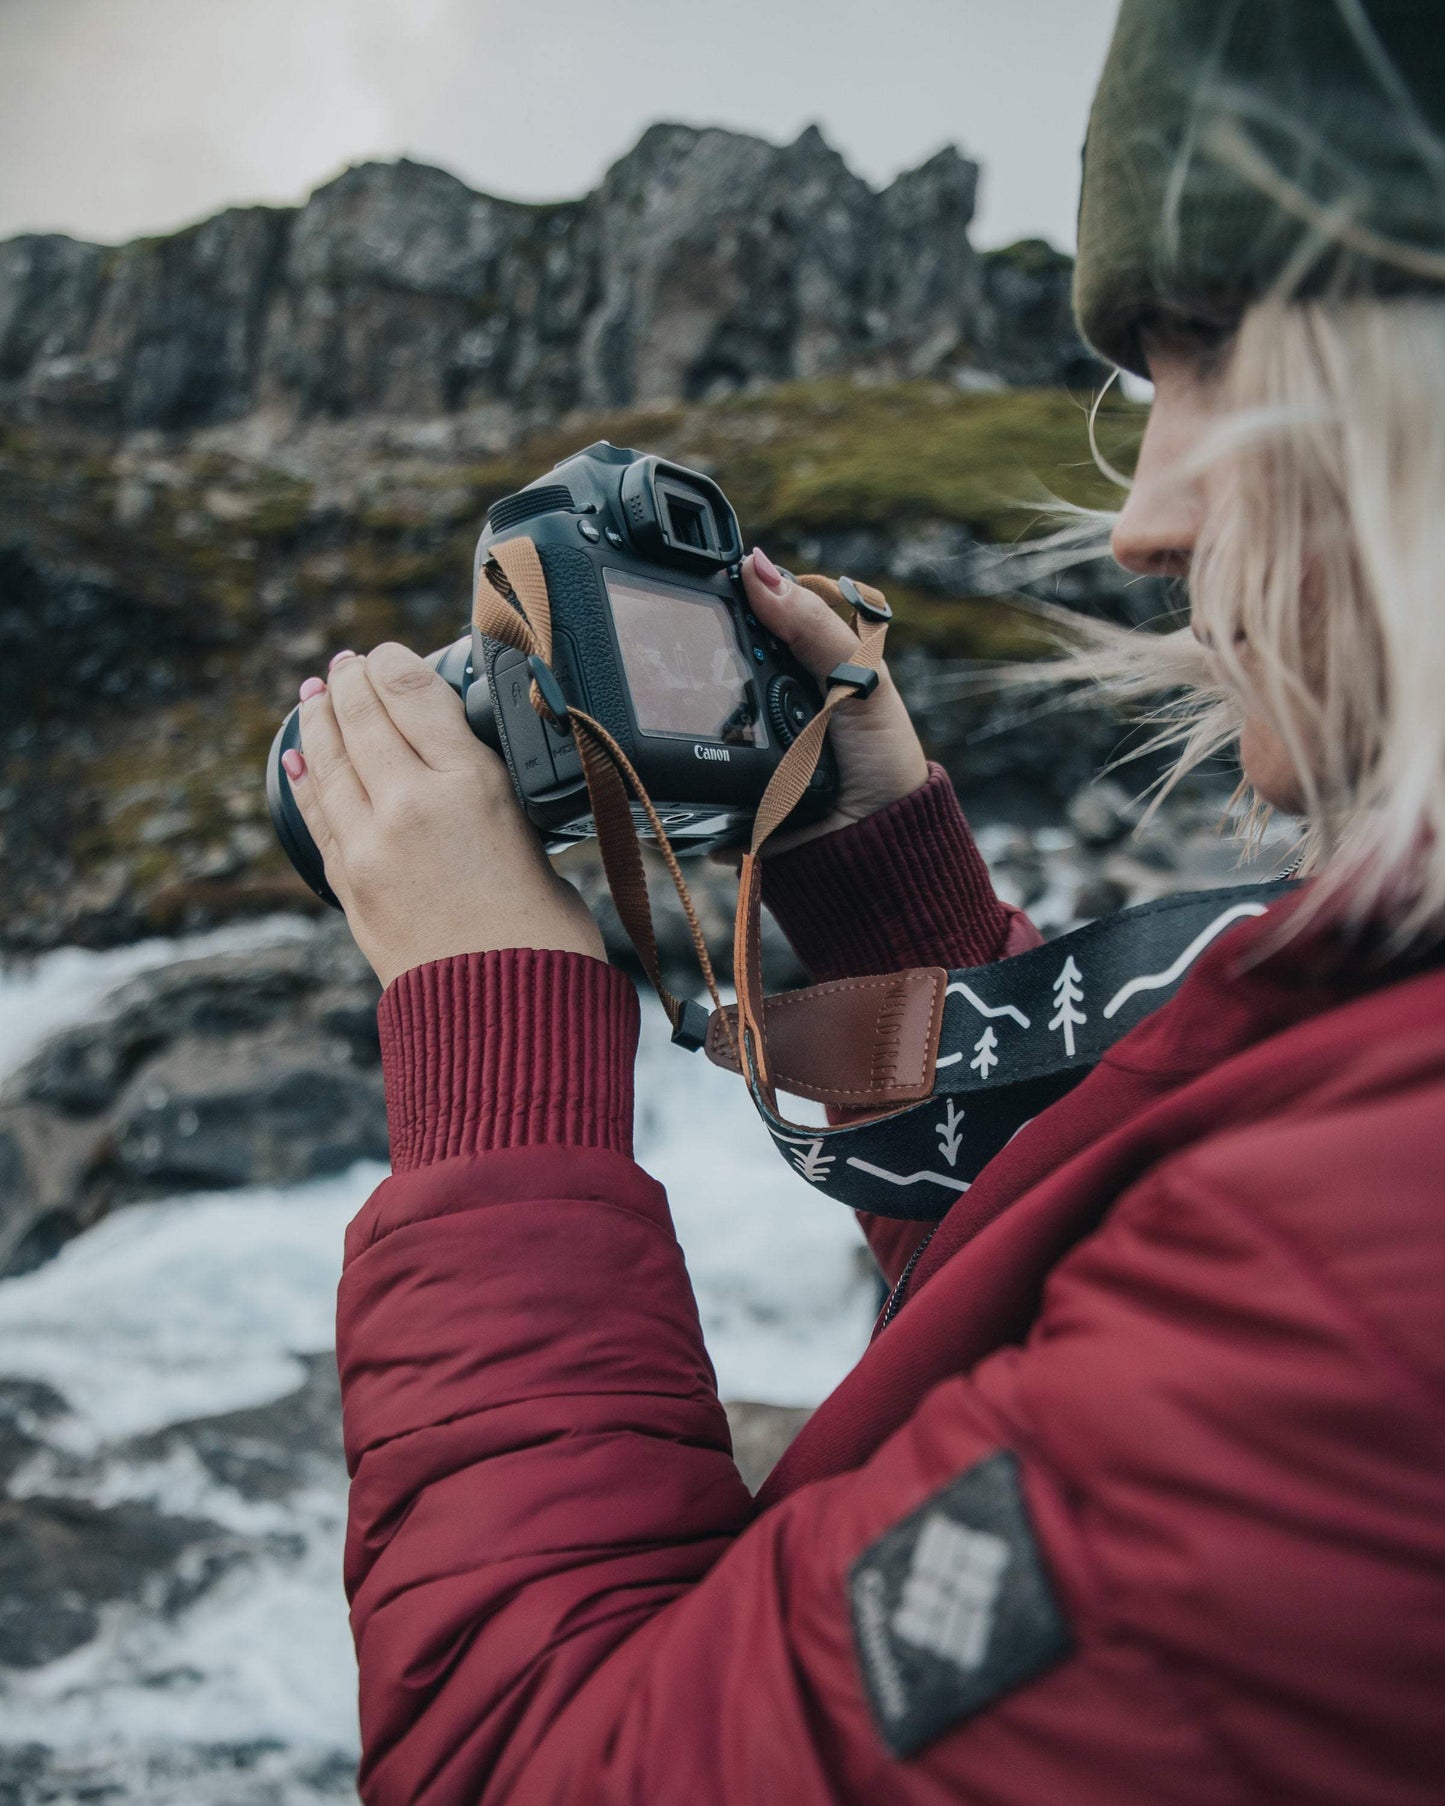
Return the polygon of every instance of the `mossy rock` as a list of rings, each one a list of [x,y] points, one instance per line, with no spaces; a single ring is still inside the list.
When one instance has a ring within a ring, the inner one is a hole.
[[[472,469],[476,491],[491,500],[532,480],[589,440],[600,437],[703,465],[722,482],[748,534],[802,534],[853,526],[889,527],[937,518],[965,524],[982,540],[1005,541],[1045,530],[1051,523],[1046,511],[1053,498],[1088,508],[1117,506],[1118,490],[1097,468],[1090,453],[1087,403],[1058,389],[967,393],[931,381],[883,386],[833,380],[785,386],[689,408],[670,407],[582,419],[530,439],[517,453]],[[1129,462],[1141,433],[1145,410],[1111,393],[1099,407],[1098,428],[1104,449],[1114,461]]]
[[[1114,505],[1118,494],[1092,464],[1085,399],[1054,390],[965,393],[940,382],[876,385],[830,379],[713,401],[570,418],[494,458],[399,456],[358,443],[354,469],[324,481],[180,443],[158,451],[150,464],[93,442],[8,423],[0,433],[0,545],[17,544],[84,597],[101,596],[117,659],[133,660],[134,688],[113,698],[91,689],[60,722],[70,690],[48,688],[48,657],[68,603],[60,583],[32,657],[63,732],[20,745],[14,770],[0,759],[0,780],[36,799],[23,864],[54,863],[0,906],[0,946],[17,920],[33,945],[51,905],[98,873],[124,868],[130,893],[96,934],[216,920],[286,898],[305,901],[278,848],[251,831],[266,825],[261,786],[265,752],[302,676],[323,666],[326,650],[395,638],[429,652],[465,626],[473,545],[488,506],[596,438],[658,452],[716,475],[736,505],[747,540],[796,565],[810,540],[865,529],[885,548],[895,530],[958,526],[983,543],[1045,531],[1049,494],[1088,508]],[[998,598],[955,597],[888,583],[896,620],[891,644],[952,658],[1003,660],[1032,656],[1044,643],[1037,621]],[[1110,457],[1127,465],[1145,411],[1111,395],[1099,411],[1100,442]],[[209,851],[237,843],[248,846],[241,870],[199,877]],[[85,932],[58,907],[53,913],[59,939]],[[1022,269],[1034,254],[1025,244],[1004,252]],[[125,502],[139,483],[143,506]]]

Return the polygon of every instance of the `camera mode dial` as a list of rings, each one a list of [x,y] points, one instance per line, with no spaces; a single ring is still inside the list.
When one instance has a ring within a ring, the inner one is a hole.
[[[795,677],[783,675],[775,678],[769,687],[768,698],[769,718],[781,746],[785,747],[791,744],[817,712],[816,706],[803,685]]]

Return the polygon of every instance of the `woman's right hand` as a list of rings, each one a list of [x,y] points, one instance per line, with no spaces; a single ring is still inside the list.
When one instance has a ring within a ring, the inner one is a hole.
[[[927,781],[928,766],[919,738],[886,665],[873,695],[865,699],[852,698],[837,705],[830,721],[829,738],[839,765],[840,785],[836,807],[829,816],[803,829],[777,835],[768,842],[765,853],[786,850],[860,820],[909,795]],[[761,550],[754,550],[742,563],[743,584],[753,611],[765,628],[786,643],[796,660],[822,684],[833,667],[850,659],[858,646],[853,629],[820,598],[782,575]]]

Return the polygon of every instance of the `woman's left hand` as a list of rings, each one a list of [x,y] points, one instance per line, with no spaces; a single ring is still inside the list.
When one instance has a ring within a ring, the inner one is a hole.
[[[354,937],[384,985],[413,966],[463,953],[515,947],[565,950],[606,958],[599,930],[578,893],[552,870],[535,831],[523,814],[502,759],[470,733],[459,697],[420,657],[397,643],[384,643],[365,658],[345,652],[334,661],[326,684],[315,677],[302,686],[301,755],[287,752],[285,762],[299,810],[324,859],[327,880],[344,909]]]

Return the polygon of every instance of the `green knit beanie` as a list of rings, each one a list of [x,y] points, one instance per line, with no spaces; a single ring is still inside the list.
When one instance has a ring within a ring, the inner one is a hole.
[[[1445,0],[1124,0],[1089,120],[1073,296],[1083,336],[1107,359],[1145,375],[1138,333],[1150,317],[1180,317],[1232,328],[1248,303],[1272,291],[1303,296],[1445,291]]]

